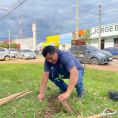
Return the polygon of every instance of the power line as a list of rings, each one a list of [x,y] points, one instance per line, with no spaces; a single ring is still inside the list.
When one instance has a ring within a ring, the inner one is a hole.
[[[47,18],[46,20],[48,20]],[[40,22],[39,20],[38,22]],[[18,9],[17,10],[18,12]],[[16,11],[15,10],[15,12],[16,12]]]
[[[17,14],[18,13],[18,11],[22,10],[22,7],[25,7],[23,6],[21,7],[20,5],[20,9],[17,9]],[[29,5],[34,1],[30,1],[30,3],[28,0],[28,4],[24,5],[27,6],[29,3]],[[15,14],[16,16],[16,13],[12,12],[11,14]]]
[[[82,20],[86,20],[86,19],[98,17],[98,15],[94,15],[96,16],[91,16],[81,19],[80,17],[80,22]],[[118,11],[113,11],[109,12],[103,13],[100,15],[107,14],[115,12],[118,12]],[[63,27],[73,23],[75,23],[75,21],[72,21],[72,22],[62,26]],[[38,24],[36,25],[40,26],[40,24]],[[40,22],[40,21],[39,20],[39,22]]]
[[[118,11],[109,11],[111,12],[101,13],[103,14],[107,14],[111,13],[118,12]]]
[[[99,17],[97,16],[92,16],[88,17],[85,18],[79,20],[81,21],[82,20],[84,20],[92,18]],[[70,24],[72,24],[76,22],[74,21],[71,22],[65,25],[58,27],[59,28],[57,29],[62,28]],[[107,14],[115,12],[118,12],[118,11],[110,11],[112,12],[103,13],[100,15]],[[51,30],[48,32],[53,32],[55,29]],[[37,26],[40,26],[40,24],[37,24]],[[31,31],[30,29],[29,31]]]
[[[97,16],[91,16],[86,18],[80,19],[82,20],[90,18],[99,17]],[[110,14],[108,13],[118,12],[118,11],[110,11],[112,12],[102,13],[103,14]],[[70,23],[63,26],[61,27],[63,27],[70,24],[75,23],[73,22]],[[60,26],[59,28],[61,28]],[[17,10],[18,12],[18,9]],[[15,12],[16,12],[16,11],[15,10]],[[13,12],[12,11],[12,13],[13,13]],[[39,20],[39,22],[40,22],[40,21]]]
[[[22,11],[23,9],[21,8],[25,7],[28,8],[25,6],[29,6],[27,5],[32,3],[30,2],[34,2],[32,1],[29,2],[28,0],[28,4],[24,4],[24,6],[20,6],[19,8],[15,10],[13,14],[15,14],[16,11],[18,14],[18,11]],[[25,1],[25,3],[26,3],[26,2]],[[26,12],[26,11],[25,10],[25,12]]]
[[[4,6],[6,2],[9,2],[6,0],[5,2],[4,0],[2,4],[1,2],[2,6],[0,5],[2,8]],[[14,2],[13,0],[12,4]]]
[[[16,1],[15,2],[13,1],[11,4],[9,4],[9,6],[7,7],[12,8],[13,7],[12,5],[15,5],[13,3],[18,3]],[[6,10],[7,10],[6,13],[9,12],[7,9],[9,9],[7,8]],[[3,4],[2,5],[3,5]],[[11,6],[10,5],[11,5]],[[4,13],[5,14],[5,13]]]
[[[2,18],[0,18],[0,22],[2,19],[5,18],[6,16],[9,15],[10,13],[13,12],[15,9],[25,2],[25,0],[20,3],[19,2],[22,0],[18,1],[18,3],[16,5],[14,5],[16,7],[12,9],[11,7],[10,11],[4,15],[2,16]],[[19,4],[18,3],[19,3]],[[18,5],[17,5],[18,4]],[[16,6],[17,5],[17,6]]]

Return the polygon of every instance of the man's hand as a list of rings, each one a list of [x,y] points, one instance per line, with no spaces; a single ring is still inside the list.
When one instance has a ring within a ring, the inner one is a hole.
[[[64,93],[59,96],[58,95],[59,102],[61,102],[66,99],[70,96],[70,93],[64,92],[66,93]]]
[[[44,98],[44,93],[39,93],[38,97],[38,101],[41,102]]]

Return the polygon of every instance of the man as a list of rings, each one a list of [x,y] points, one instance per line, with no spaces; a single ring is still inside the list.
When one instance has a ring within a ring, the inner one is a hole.
[[[43,49],[42,54],[45,58],[44,71],[42,77],[41,85],[40,90],[38,97],[38,100],[41,101],[44,99],[44,92],[48,79],[49,78],[55,85],[59,87],[60,91],[60,93],[64,93],[59,96],[58,97],[59,101],[61,102],[69,97],[71,92],[75,86],[76,90],[77,94],[78,92],[78,97],[84,98],[85,97],[84,88],[83,79],[84,69],[83,67],[74,55],[69,52],[65,51],[63,51],[55,49],[55,47],[51,46],[47,46]],[[65,79],[69,78],[69,85],[68,85],[61,79],[59,78],[59,74],[63,75],[63,79],[65,78]],[[56,79],[57,77],[58,79],[58,80]]]

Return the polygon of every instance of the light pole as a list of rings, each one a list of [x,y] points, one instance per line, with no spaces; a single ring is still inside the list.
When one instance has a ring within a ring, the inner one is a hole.
[[[8,9],[0,9],[1,10],[7,11],[6,10]]]
[[[79,27],[78,22],[78,0],[77,0],[77,4],[76,15],[76,40],[79,40],[78,31]]]
[[[9,33],[9,52],[10,50],[10,30],[8,31]]]
[[[101,4],[99,7],[99,43],[98,46],[100,50],[101,48]]]

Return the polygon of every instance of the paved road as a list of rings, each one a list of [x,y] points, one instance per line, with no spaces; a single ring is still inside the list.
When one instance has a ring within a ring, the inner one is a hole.
[[[107,65],[96,65],[86,64],[86,67],[89,68],[97,69],[102,70],[109,71],[113,71],[118,72],[118,59],[115,59]],[[30,59],[26,60],[20,59],[11,58],[11,60],[9,61],[0,61],[0,63],[44,63],[44,57],[42,55],[38,55],[36,59]],[[84,67],[84,64],[83,65]]]

